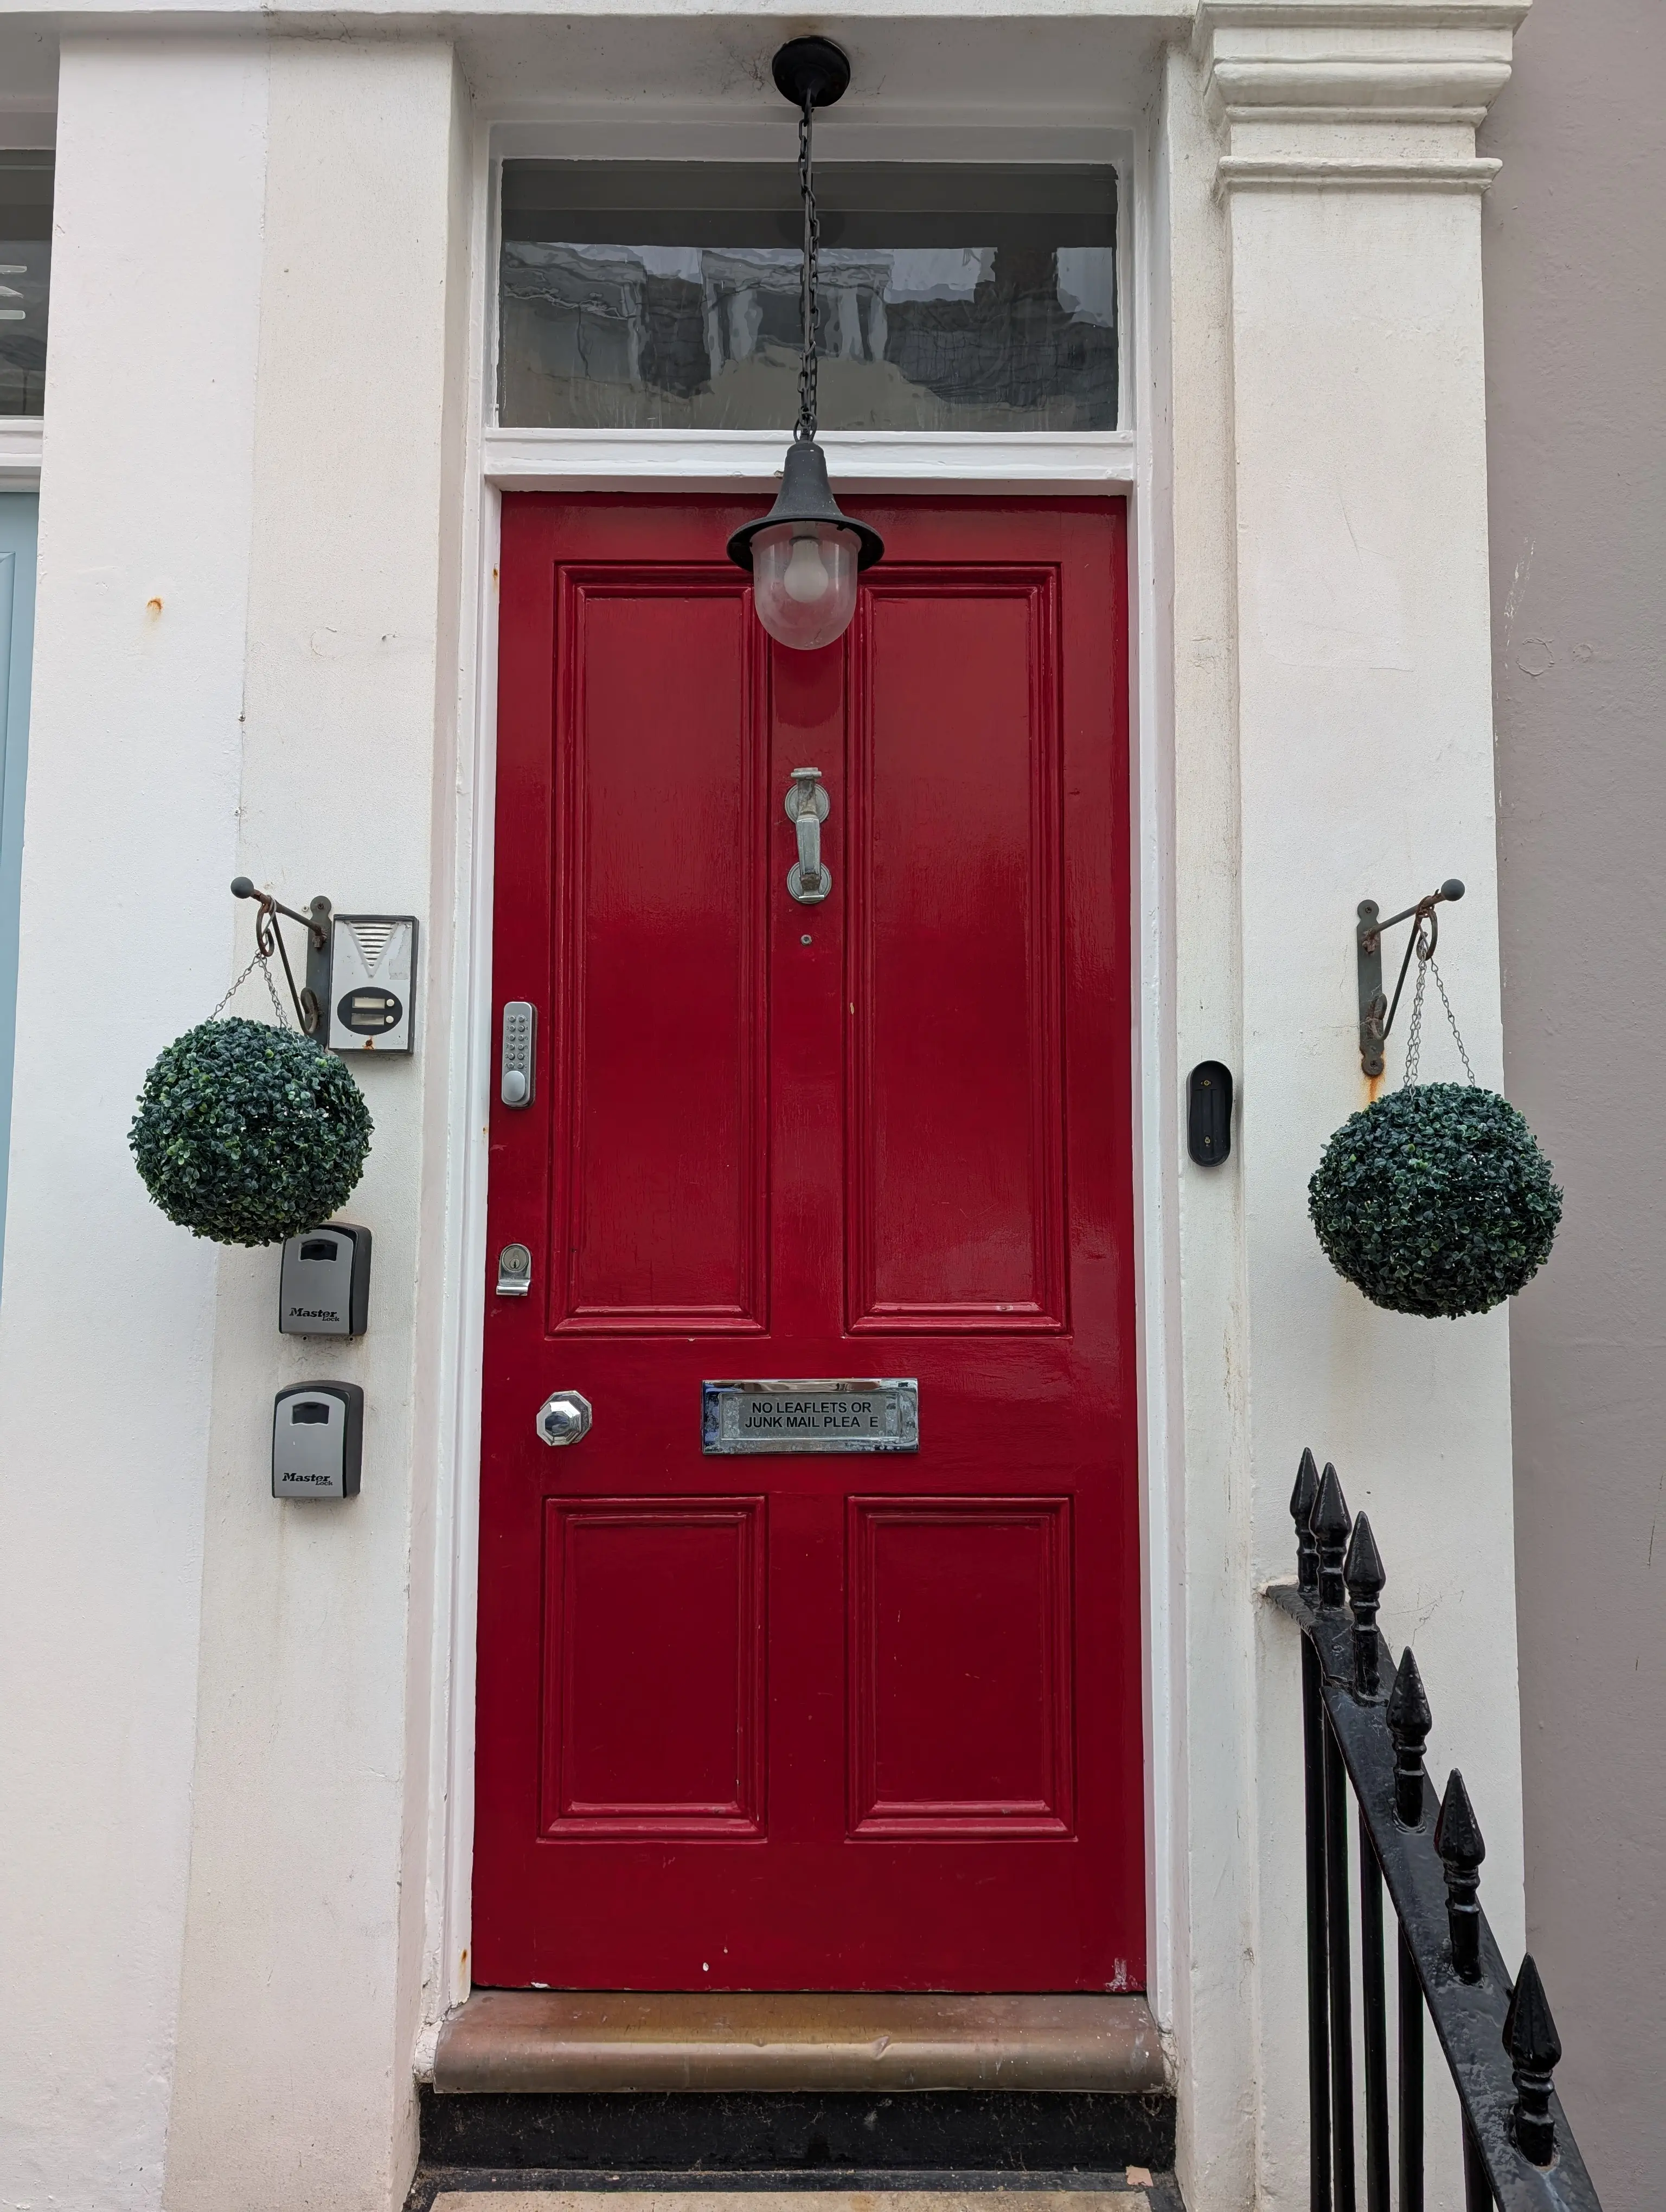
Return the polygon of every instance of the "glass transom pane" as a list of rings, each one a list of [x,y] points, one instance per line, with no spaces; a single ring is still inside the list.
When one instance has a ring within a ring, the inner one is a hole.
[[[1073,165],[828,164],[816,169],[822,232],[817,334],[821,428],[1073,432],[1116,428],[1117,415],[1116,178],[1110,167]],[[789,164],[514,162],[504,164],[500,285],[500,421],[510,427],[790,429],[797,414],[801,218],[795,169]]]
[[[0,416],[40,416],[43,408],[51,249],[53,158],[50,152],[0,152]]]

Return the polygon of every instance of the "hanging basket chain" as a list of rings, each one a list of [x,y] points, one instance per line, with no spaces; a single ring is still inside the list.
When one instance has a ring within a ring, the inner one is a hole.
[[[211,1021],[218,1018],[256,969],[259,968],[280,1029],[291,1029],[294,1025],[277,991],[271,968],[271,957],[275,948],[282,956],[292,993],[295,988],[282,941],[269,915],[261,908],[256,914],[256,951],[208,1018]]]
[[[800,126],[799,179],[804,212],[804,242],[801,300],[801,356],[799,384],[800,410],[794,433],[794,442],[814,442],[818,419],[818,367],[815,325],[818,272],[819,216],[813,185],[812,143],[814,100],[806,97],[801,111]]]
[[[1420,924],[1415,948],[1418,967],[1412,1011],[1408,1026],[1406,1063],[1402,1087],[1410,1087],[1417,1084],[1422,1042],[1422,1030],[1426,980],[1432,971],[1468,1084],[1474,1086],[1476,1079],[1433,953],[1432,939],[1426,923]]]

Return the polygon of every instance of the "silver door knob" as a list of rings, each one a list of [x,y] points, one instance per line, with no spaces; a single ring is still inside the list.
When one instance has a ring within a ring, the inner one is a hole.
[[[580,1393],[571,1390],[552,1394],[539,1408],[534,1420],[539,1439],[550,1446],[566,1446],[578,1442],[590,1431],[593,1412],[589,1401]]]

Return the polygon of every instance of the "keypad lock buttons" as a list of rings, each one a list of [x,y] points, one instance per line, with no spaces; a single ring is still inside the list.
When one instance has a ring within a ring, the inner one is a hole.
[[[521,1109],[529,1106],[533,1099],[536,1028],[536,1009],[531,1002],[510,1000],[503,1006],[499,1096],[505,1107]]]

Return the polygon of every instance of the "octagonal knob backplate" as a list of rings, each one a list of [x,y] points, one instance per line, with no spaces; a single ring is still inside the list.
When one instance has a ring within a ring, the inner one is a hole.
[[[588,1400],[577,1391],[565,1390],[554,1393],[543,1402],[535,1418],[535,1426],[540,1440],[551,1446],[566,1446],[578,1442],[590,1431],[593,1412]]]

